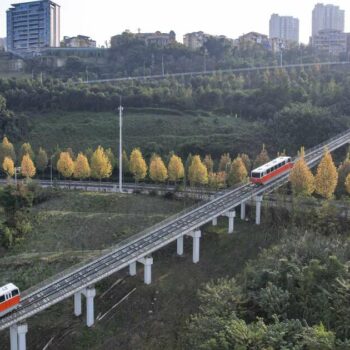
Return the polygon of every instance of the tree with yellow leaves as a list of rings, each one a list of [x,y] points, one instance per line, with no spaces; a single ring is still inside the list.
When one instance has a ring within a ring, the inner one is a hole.
[[[211,172],[213,173],[209,173],[208,178],[208,184],[210,188],[217,190],[221,189],[226,187],[226,180],[227,176],[226,172],[219,172],[215,173]]]
[[[89,163],[87,158],[84,154],[80,152],[77,157],[74,163],[74,172],[73,174],[74,178],[81,180],[85,179],[90,177],[91,173],[91,171]]]
[[[2,164],[2,167],[5,173],[10,177],[14,176],[15,172],[15,169],[13,160],[9,157],[5,157],[5,158]]]
[[[74,161],[73,161],[69,152],[61,152],[60,155],[59,159],[57,163],[57,169],[60,174],[64,177],[66,178],[70,178],[73,175],[74,171]]]
[[[175,183],[183,178],[184,178],[184,166],[181,158],[176,155],[172,155],[169,162],[168,167],[168,172],[169,180]]]
[[[168,177],[168,172],[166,167],[163,161],[160,156],[156,155],[154,155],[151,160],[149,168],[149,171],[150,177],[153,181],[158,182],[164,182]]]
[[[305,154],[303,146],[299,153],[299,159],[295,163],[290,173],[289,180],[290,180],[293,192],[297,196],[309,196],[314,192],[315,188],[315,179],[304,158]]]
[[[6,157],[11,158],[15,163],[16,159],[16,156],[13,144],[9,141],[7,137],[5,136],[3,139],[2,143],[0,145],[0,161],[2,165],[5,158]]]
[[[96,179],[99,179],[100,181],[104,178],[108,178],[111,176],[112,172],[112,166],[108,157],[105,153],[103,147],[99,146],[98,147],[93,154],[91,158],[91,176]]]
[[[315,180],[315,189],[318,194],[327,199],[330,199],[333,195],[337,185],[338,179],[338,174],[331,155],[327,148],[325,148],[324,155],[317,169]]]
[[[21,170],[22,176],[26,177],[28,179],[34,177],[36,173],[36,169],[32,160],[29,154],[27,154],[23,156],[21,164]]]
[[[204,185],[208,183],[208,174],[206,166],[203,164],[201,160],[199,155],[195,155],[192,159],[192,163],[189,168],[189,178],[190,184],[191,186],[196,185]]]
[[[248,171],[249,174],[251,170],[252,163],[248,155],[244,153],[240,154],[239,156],[242,160],[245,166],[247,171]]]
[[[264,143],[262,149],[260,153],[256,158],[254,162],[254,168],[257,168],[264,164],[268,163],[270,160],[270,158],[266,149],[265,145]]]
[[[23,143],[21,147],[20,152],[19,159],[23,159],[24,156],[28,154],[30,156],[31,160],[34,160],[35,156],[35,155],[30,144],[31,143]]]
[[[136,183],[137,182],[138,182],[146,177],[147,173],[147,165],[145,161],[139,148],[134,148],[130,156],[129,167],[130,171],[133,175]]]
[[[247,178],[248,174],[248,172],[242,159],[239,155],[236,159],[234,159],[231,165],[229,173],[228,172],[227,182],[229,186],[232,186],[236,184],[244,182]]]
[[[204,162],[204,163],[207,168],[208,173],[212,173],[213,172],[214,164],[213,160],[212,159],[211,155],[206,155],[203,162]]]
[[[346,179],[345,183],[345,187],[348,194],[350,194],[350,174],[349,174]]]
[[[220,172],[225,171],[227,173],[231,164],[231,158],[229,153],[226,153],[221,156],[219,164],[219,170]]]

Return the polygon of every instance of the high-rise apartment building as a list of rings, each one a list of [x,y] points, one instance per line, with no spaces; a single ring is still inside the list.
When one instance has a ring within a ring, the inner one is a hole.
[[[299,19],[289,16],[280,16],[277,14],[273,14],[270,19],[269,28],[269,35],[270,39],[280,39],[284,41],[294,42],[299,43]]]
[[[330,5],[326,5],[319,3],[315,5],[312,14],[312,35],[313,37],[319,34],[320,31],[325,30],[334,30],[344,32],[345,24],[345,11],[340,9],[338,6]]]
[[[49,0],[42,0],[40,1],[36,1],[23,3],[13,4],[11,8],[7,11],[7,47],[8,51],[35,51],[44,48],[60,46],[60,6]]]

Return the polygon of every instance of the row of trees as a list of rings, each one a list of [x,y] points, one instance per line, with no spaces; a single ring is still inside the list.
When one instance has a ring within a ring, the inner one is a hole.
[[[189,155],[185,163],[178,155],[171,153],[165,161],[158,154],[153,154],[148,165],[145,160],[140,149],[135,148],[128,157],[126,151],[123,152],[123,165],[124,173],[130,173],[136,182],[143,181],[148,177],[152,182],[161,183],[168,181],[176,184],[182,181],[189,182],[191,186],[202,185],[207,185],[212,188],[219,189],[248,181],[249,174],[252,169],[268,162],[270,158],[264,144],[261,151],[253,163],[247,154],[241,154],[232,160],[229,153],[223,154],[216,166],[211,156],[207,154],[202,161],[199,155]],[[299,158],[291,171],[290,178],[293,193],[298,196],[308,196],[315,192],[319,195],[328,199],[333,196],[338,186],[340,194],[346,191],[350,194],[350,155],[348,154],[345,160],[337,169],[327,148],[314,177],[305,160],[304,147],[299,151]],[[114,169],[118,166],[117,161],[111,149],[105,150],[100,146],[94,151],[88,150],[85,155],[82,151],[75,157],[72,150],[60,151],[52,156],[51,160],[56,162],[55,168],[65,179],[73,178],[81,180],[92,178],[100,180],[111,177]],[[48,165],[49,161],[46,151],[41,147],[35,156],[30,143],[24,143],[19,152],[19,156],[21,167],[21,173],[24,177],[31,178],[35,176],[37,171],[44,172]],[[16,154],[12,143],[5,136],[0,146],[0,160],[3,170],[7,175],[12,177],[15,173]]]
[[[309,196],[315,192],[322,197],[328,199],[332,198],[337,188],[337,186],[344,190],[350,194],[350,154],[348,154],[344,162],[337,169],[333,161],[331,154],[327,148],[326,148],[322,159],[318,166],[315,176],[313,174],[306,163],[304,149],[302,148],[299,154],[299,158],[296,162],[290,174],[290,180],[293,191],[294,194],[298,196]]]

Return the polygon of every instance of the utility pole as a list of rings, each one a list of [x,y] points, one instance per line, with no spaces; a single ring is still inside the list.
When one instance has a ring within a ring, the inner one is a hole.
[[[165,74],[164,65],[164,57],[162,54],[162,76],[166,75]]]
[[[123,192],[122,185],[122,176],[123,172],[122,163],[122,152],[123,154],[122,145],[122,114],[123,110],[122,103],[122,97],[120,97],[120,105],[118,109],[119,109],[119,192],[121,193]]]

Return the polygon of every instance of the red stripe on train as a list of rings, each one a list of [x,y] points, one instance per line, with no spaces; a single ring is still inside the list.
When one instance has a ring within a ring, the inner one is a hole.
[[[20,295],[13,297],[10,299],[2,303],[0,303],[0,312],[3,312],[15,306],[20,303]]]
[[[291,162],[285,165],[266,175],[261,178],[252,178],[251,176],[251,182],[258,184],[265,184],[276,176],[281,174],[287,171],[293,167],[293,163]]]

